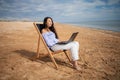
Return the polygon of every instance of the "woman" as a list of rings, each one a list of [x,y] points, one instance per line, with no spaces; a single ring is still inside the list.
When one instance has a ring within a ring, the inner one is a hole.
[[[67,44],[61,44],[63,45],[59,44],[55,44],[59,42],[58,35],[56,34],[56,30],[55,30],[53,21],[51,17],[46,17],[45,16],[44,21],[43,23],[44,27],[41,32],[42,32],[42,35],[48,46],[48,47],[54,51],[61,50],[69,49],[71,53],[72,58],[72,62],[70,63],[72,63],[74,68],[78,70],[80,70],[79,66],[78,65],[77,61],[79,58],[79,43],[75,41],[71,42]]]

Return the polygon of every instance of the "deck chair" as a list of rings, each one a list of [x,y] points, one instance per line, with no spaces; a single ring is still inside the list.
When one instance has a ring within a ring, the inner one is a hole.
[[[50,50],[45,41],[43,37],[42,36],[41,31],[43,28],[43,24],[37,23],[33,22],[35,23],[33,23],[36,29],[39,36],[38,39],[37,51],[37,55],[36,58],[39,58],[40,53],[39,55],[40,45],[40,41],[42,41],[44,45],[46,50],[47,50],[48,54],[50,57],[56,68],[57,70],[58,68],[58,66],[55,60],[54,55],[54,54],[61,53],[61,52],[65,53],[66,56],[71,63],[71,60],[69,54],[68,56],[67,50],[63,50],[55,51],[55,52],[51,50]]]

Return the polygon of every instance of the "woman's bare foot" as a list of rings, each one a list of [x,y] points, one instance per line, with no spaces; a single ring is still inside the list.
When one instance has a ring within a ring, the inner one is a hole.
[[[71,63],[73,64],[73,68],[79,71],[83,70],[78,66],[78,65],[77,61],[72,61]]]
[[[83,70],[78,66],[74,66],[72,67],[79,71]]]

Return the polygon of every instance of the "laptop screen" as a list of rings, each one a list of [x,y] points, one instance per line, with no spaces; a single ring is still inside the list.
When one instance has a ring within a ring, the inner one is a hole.
[[[79,32],[74,32],[69,39],[68,42],[70,42],[74,40],[78,33]]]

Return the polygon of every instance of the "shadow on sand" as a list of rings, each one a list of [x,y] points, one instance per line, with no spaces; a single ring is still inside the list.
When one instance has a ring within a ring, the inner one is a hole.
[[[40,57],[38,58],[36,58],[36,52],[32,52],[27,50],[21,49],[23,50],[16,50],[12,52],[19,53],[19,55],[32,61],[34,61],[42,63],[45,62],[43,63],[48,62],[52,62],[49,56],[50,55],[43,54],[45,53],[40,53]],[[60,65],[69,67],[73,68],[72,67],[69,63],[64,61],[63,59],[63,61],[60,59],[55,58],[55,60],[59,66]]]

